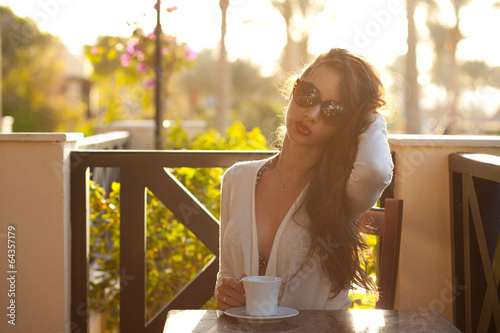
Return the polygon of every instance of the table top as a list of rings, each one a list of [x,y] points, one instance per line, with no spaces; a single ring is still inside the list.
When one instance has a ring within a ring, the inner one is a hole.
[[[301,310],[297,316],[273,323],[269,323],[262,321],[247,321],[230,317],[218,310],[170,310],[164,329],[164,333],[183,332],[208,332],[212,333],[225,332],[359,332],[461,332],[437,311],[429,310],[412,311],[408,310],[350,310],[346,311],[328,310]]]

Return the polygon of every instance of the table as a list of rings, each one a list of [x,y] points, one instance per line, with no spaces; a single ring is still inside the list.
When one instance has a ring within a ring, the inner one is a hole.
[[[461,332],[438,312],[433,310],[420,310],[416,311],[398,310],[369,310],[350,310],[346,311],[328,310],[301,310],[297,316],[275,323],[251,322],[240,321],[234,318],[224,315],[222,311],[216,310],[171,310],[168,314],[163,333],[192,332],[206,332],[210,333],[229,332],[353,332]]]

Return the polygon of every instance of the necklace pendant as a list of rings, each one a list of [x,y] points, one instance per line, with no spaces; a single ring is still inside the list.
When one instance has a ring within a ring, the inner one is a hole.
[[[259,255],[259,266],[260,268],[265,267],[267,266],[267,262],[261,257]]]
[[[284,187],[281,187],[281,191],[283,192],[286,191],[286,186],[282,186]]]

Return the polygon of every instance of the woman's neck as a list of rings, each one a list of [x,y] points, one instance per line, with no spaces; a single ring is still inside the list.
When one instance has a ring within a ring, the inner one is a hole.
[[[281,173],[285,178],[292,178],[305,176],[314,167],[321,157],[323,147],[312,147],[298,146],[286,139],[283,141],[283,147],[278,159],[275,169]]]

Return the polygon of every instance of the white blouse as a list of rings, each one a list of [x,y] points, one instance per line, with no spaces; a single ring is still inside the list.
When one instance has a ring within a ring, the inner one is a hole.
[[[331,293],[331,283],[322,268],[321,259],[317,255],[310,258],[302,269],[297,273],[307,254],[310,242],[309,235],[304,226],[293,221],[293,216],[305,193],[304,189],[284,218],[275,236],[265,275],[282,277],[282,284],[279,296],[279,305],[302,310],[329,309],[347,309],[352,304],[345,289],[333,298],[329,297]],[[269,159],[237,163],[227,170],[223,177],[221,197],[220,262],[217,285],[221,283],[222,277],[232,277],[239,279],[242,274],[250,275],[259,275],[259,258],[255,209],[255,187],[258,171]],[[360,135],[357,155],[352,172],[347,183],[346,191],[353,213],[352,219],[357,220],[365,212],[373,206],[391,180],[393,166],[387,138],[386,124],[383,116],[377,115],[374,122]],[[302,221],[307,221],[307,216],[303,208],[296,217]]]

